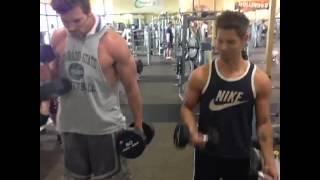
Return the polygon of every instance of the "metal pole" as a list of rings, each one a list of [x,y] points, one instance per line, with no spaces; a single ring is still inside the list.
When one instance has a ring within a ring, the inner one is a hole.
[[[146,28],[146,32],[145,34],[147,37],[146,47],[147,46],[146,48],[147,54],[147,64],[150,65],[150,58],[151,60],[150,55],[150,31],[148,27],[144,27]]]
[[[192,12],[194,13],[195,12],[194,1],[195,0],[192,0]]]
[[[183,85],[186,81],[185,72],[185,56],[187,53],[187,44],[186,40],[188,24],[189,21],[188,20],[187,15],[183,15],[182,32],[182,49],[181,66],[181,71],[180,69],[181,74],[180,76],[178,86],[179,84],[179,96],[182,101],[183,99],[183,95],[184,91],[183,89]]]
[[[134,34],[134,30],[131,29],[131,33],[130,38],[131,36],[131,42],[133,53],[134,55],[135,53],[135,43]]]
[[[268,74],[269,78],[271,78],[272,60],[272,54],[274,39],[274,22],[275,22],[276,0],[271,0],[269,1],[270,7],[269,6],[270,12],[268,29],[268,33],[266,53],[266,73]]]
[[[102,1],[103,5],[104,13],[104,17],[106,17],[106,13],[105,4],[105,0]]]
[[[157,30],[158,34],[158,51],[159,49],[158,53],[159,57],[161,54],[161,36],[162,38],[161,33],[162,28],[161,25],[161,21],[160,16],[162,15],[159,15],[158,18],[158,32]]]

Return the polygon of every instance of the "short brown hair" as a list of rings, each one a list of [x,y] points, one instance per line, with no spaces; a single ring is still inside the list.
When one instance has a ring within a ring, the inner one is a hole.
[[[90,2],[89,0],[52,0],[50,4],[51,4],[52,8],[59,14],[64,14],[72,9],[77,6],[80,6],[82,10],[85,14],[87,14],[89,13],[91,9]]]
[[[243,13],[232,11],[225,11],[220,15],[219,15],[216,21],[216,29],[220,29],[218,28],[225,29],[234,29],[238,35],[239,37],[243,37],[246,33],[248,29],[249,25],[249,20]]]

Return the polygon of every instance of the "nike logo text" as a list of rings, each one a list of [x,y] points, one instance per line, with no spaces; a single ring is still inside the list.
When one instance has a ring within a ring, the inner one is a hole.
[[[236,106],[240,104],[242,104],[248,101],[243,101],[235,102],[231,103],[219,104],[218,105],[214,103],[214,99],[210,102],[209,107],[209,109],[213,111],[218,111],[231,107]]]
[[[242,99],[243,92],[236,91],[220,90],[219,90],[215,98],[213,98],[209,105],[209,109],[213,111],[218,111],[231,107],[244,103],[248,101],[240,101],[241,97]],[[217,102],[220,104],[215,104]]]

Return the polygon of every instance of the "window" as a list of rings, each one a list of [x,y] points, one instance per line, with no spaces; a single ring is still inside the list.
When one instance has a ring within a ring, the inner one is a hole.
[[[45,14],[50,15],[57,15],[55,11],[54,11],[50,5],[51,4],[46,4],[46,9],[47,13]]]
[[[100,15],[104,15],[105,13],[104,3],[103,0],[96,0],[92,7],[92,10],[95,14]]]
[[[57,22],[57,16],[49,16],[48,17],[47,16],[48,20],[49,29],[48,27],[49,34],[50,39],[55,29],[57,29],[57,25],[58,27]]]
[[[40,14],[46,14],[45,5],[46,4],[40,3]]]
[[[44,39],[43,38],[44,44],[50,44],[50,42],[49,33],[47,32],[42,32],[43,37]]]
[[[44,15],[40,15],[40,31],[48,31],[47,17]]]
[[[58,23],[57,27],[59,28],[64,27],[64,26],[61,20],[61,17],[57,16],[59,17],[57,17]]]

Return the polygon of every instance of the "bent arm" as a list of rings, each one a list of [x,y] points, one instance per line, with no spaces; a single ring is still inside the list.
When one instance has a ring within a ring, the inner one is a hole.
[[[65,33],[66,33],[63,29],[59,29],[55,31],[54,30],[50,44],[52,48],[55,55],[55,59],[49,62],[48,64],[52,80],[55,80],[59,78],[59,72],[60,56],[58,48],[59,44],[61,44],[66,35]]]
[[[261,148],[262,154],[266,164],[272,163],[273,157],[273,133],[271,120],[270,115],[270,99],[272,90],[271,87],[271,82],[267,75],[261,73],[257,76],[261,76],[257,78],[256,77],[257,91],[256,105],[257,119],[257,132],[258,138]]]
[[[204,82],[203,75],[204,67],[200,67],[191,73],[190,78],[187,83],[188,83],[186,87],[184,98],[184,100],[181,107],[181,116],[184,123],[188,126],[190,134],[196,134],[198,131],[196,119],[193,112],[194,109],[198,103],[201,95],[202,90],[204,86]]]

